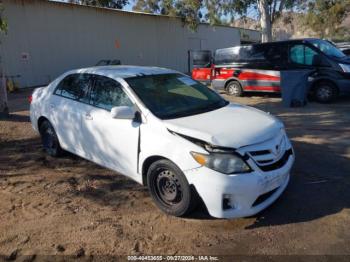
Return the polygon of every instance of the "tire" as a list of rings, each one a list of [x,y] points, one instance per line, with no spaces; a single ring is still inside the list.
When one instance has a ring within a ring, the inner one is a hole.
[[[337,87],[336,89],[335,85],[330,82],[326,81],[322,81],[317,83],[313,91],[314,98],[317,102],[324,103],[329,103],[335,100],[338,94]]]
[[[196,207],[197,203],[196,195],[192,191],[188,182],[182,171],[172,162],[164,159],[165,160],[159,160],[151,164],[147,173],[147,184],[151,195],[156,205],[164,212],[169,215],[176,216],[183,216],[191,212]]]
[[[49,121],[47,120],[46,120],[41,123],[39,130],[43,147],[47,154],[48,154],[53,157],[57,157],[61,155],[62,155],[63,151],[61,147],[56,133],[53,127]]]
[[[225,89],[227,94],[232,96],[239,97],[243,96],[243,90],[239,82],[237,81],[232,81],[228,83]]]

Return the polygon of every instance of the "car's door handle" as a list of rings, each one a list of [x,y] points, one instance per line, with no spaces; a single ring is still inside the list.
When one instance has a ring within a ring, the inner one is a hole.
[[[85,115],[85,119],[88,120],[93,120],[93,118],[90,113],[86,113]]]
[[[53,109],[55,108],[55,105],[52,103],[50,103],[50,108]]]

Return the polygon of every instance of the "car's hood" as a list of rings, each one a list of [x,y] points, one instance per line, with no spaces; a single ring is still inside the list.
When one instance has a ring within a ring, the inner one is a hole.
[[[350,64],[350,58],[349,56],[345,56],[340,58],[335,57],[331,57],[332,59],[339,63]]]
[[[166,127],[171,131],[207,142],[212,145],[224,147],[237,148],[261,142],[269,139],[275,136],[280,130],[283,124],[275,118],[259,110],[249,107],[236,104],[230,104],[222,108],[209,112],[192,116],[191,116],[168,120],[164,120]]]

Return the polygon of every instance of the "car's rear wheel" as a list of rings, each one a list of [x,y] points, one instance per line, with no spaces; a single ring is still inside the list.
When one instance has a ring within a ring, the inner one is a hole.
[[[226,87],[226,93],[229,95],[239,97],[243,96],[243,90],[239,82],[237,81],[232,81],[228,83]]]
[[[325,81],[324,81],[317,83],[317,84],[314,90],[314,96],[315,100],[321,103],[329,103],[335,100],[338,94],[337,89],[331,82]]]
[[[57,157],[61,155],[63,151],[60,145],[58,138],[54,129],[50,122],[48,120],[44,120],[40,125],[39,130],[43,147],[47,154],[51,155],[49,156]]]
[[[152,197],[158,207],[167,214],[175,216],[182,216],[189,213],[196,205],[196,196],[192,191],[184,174],[175,164],[168,160],[163,160],[155,161],[149,168],[147,174],[147,184]]]

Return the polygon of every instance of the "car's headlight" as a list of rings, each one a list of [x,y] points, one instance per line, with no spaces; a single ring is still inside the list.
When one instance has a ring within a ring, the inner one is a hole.
[[[195,152],[191,152],[191,154],[196,161],[200,164],[216,171],[226,174],[242,173],[246,173],[251,171],[251,169],[241,157],[237,155],[225,153],[216,153],[204,154]]]
[[[350,65],[348,64],[339,64],[339,65],[342,69],[343,71],[349,73],[350,71]]]

